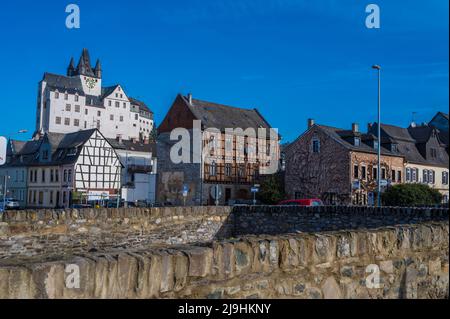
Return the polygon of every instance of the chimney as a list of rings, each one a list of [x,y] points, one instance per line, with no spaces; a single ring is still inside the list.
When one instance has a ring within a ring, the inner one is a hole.
[[[373,123],[368,123],[367,128],[367,132],[371,132],[371,131],[373,127]]]
[[[192,104],[192,94],[190,93],[189,92],[187,96],[189,104],[193,105]]]
[[[357,123],[352,123],[352,132],[354,133],[358,133],[359,131],[359,124]]]
[[[308,119],[307,125],[308,123],[308,129],[310,129],[313,125],[314,127],[315,123],[314,119]]]

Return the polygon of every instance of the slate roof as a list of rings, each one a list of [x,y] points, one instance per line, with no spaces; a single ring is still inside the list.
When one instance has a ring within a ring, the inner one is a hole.
[[[405,156],[405,158],[408,162],[413,163],[427,165],[448,166],[448,155],[444,147],[437,148],[437,157],[434,159],[424,157],[420,152],[418,148],[418,144],[426,144],[431,138],[434,128],[427,126],[423,126],[404,128],[392,125],[382,124],[381,129],[382,143],[392,143],[397,144],[398,151]],[[373,125],[372,131],[376,131],[376,124]],[[438,130],[436,130],[437,134]]]
[[[355,133],[350,130],[346,130],[339,128],[328,126],[316,124],[312,127],[318,127],[337,142],[349,150],[354,151],[360,152],[377,154],[377,149],[369,145],[367,142],[374,139],[377,140],[376,136],[372,134],[363,134],[359,132]],[[351,136],[350,132],[354,134],[355,137],[361,137],[361,142],[359,146],[356,146],[349,141],[349,140],[345,138]],[[395,153],[382,146],[381,149],[381,154],[391,156],[398,156],[402,157],[402,154],[395,152]]]
[[[216,128],[223,131],[226,128],[241,128],[244,130],[248,128],[263,128],[270,129],[271,127],[269,123],[264,119],[257,109],[247,109],[234,107],[192,98],[192,105],[189,101],[188,98],[183,96],[183,99],[188,107],[197,119],[202,121],[202,124],[207,128]]]
[[[87,142],[87,141],[97,129],[91,129],[67,134],[55,133],[47,133],[38,140],[24,141],[17,141],[11,140],[11,143],[16,150],[9,149],[8,156],[12,156],[12,161],[6,166],[40,166],[61,165],[74,163],[78,157],[81,150],[80,146]],[[52,159],[50,162],[40,162],[38,159],[38,153],[42,144],[47,142],[51,145]],[[68,152],[74,148],[78,148],[76,156],[69,156]],[[20,146],[20,150],[16,149],[16,146]]]
[[[134,98],[130,97],[129,96],[130,103],[138,106],[140,111],[143,111],[148,112],[153,114],[153,113],[147,105],[143,102]]]
[[[126,150],[130,151],[148,153],[152,153],[152,156],[156,156],[156,144],[152,143],[147,144],[140,142],[134,142],[131,140],[123,140],[120,142],[115,139],[108,139],[108,141],[114,149]]]
[[[51,89],[58,89],[58,91],[63,92],[67,90],[69,93],[76,92],[80,94],[80,95],[84,94],[83,88],[80,77],[70,77],[48,73],[44,73],[43,81],[47,82],[47,86]]]

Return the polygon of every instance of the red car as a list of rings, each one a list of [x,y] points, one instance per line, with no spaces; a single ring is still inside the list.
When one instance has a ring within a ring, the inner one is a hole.
[[[298,206],[323,206],[323,202],[319,199],[294,199],[290,200],[286,200],[282,201],[277,205]]]

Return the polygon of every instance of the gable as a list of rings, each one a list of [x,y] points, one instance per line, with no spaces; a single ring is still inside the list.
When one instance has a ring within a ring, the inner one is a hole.
[[[178,128],[193,129],[193,120],[198,120],[192,112],[187,106],[181,95],[177,95],[177,96],[171,107],[163,120],[158,128],[158,133],[162,133],[171,132],[174,128]]]

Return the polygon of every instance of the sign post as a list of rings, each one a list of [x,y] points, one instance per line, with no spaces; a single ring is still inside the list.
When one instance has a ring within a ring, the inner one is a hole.
[[[256,205],[256,193],[260,192],[259,191],[260,184],[259,186],[259,184],[255,184],[251,189],[251,191],[253,194],[253,205]]]
[[[219,204],[219,199],[221,198],[222,194],[222,187],[221,189],[220,185],[216,185],[212,187],[211,188],[210,194],[211,196],[215,201],[215,205],[218,206]]]
[[[188,185],[184,184],[186,185],[183,185],[182,195],[183,197],[183,205],[186,206],[186,200],[189,192],[189,188]]]

